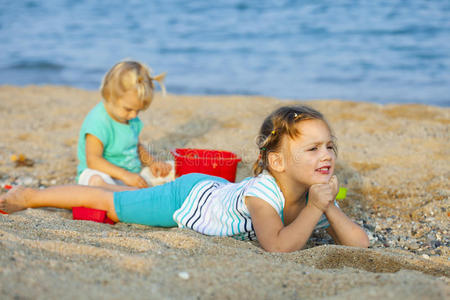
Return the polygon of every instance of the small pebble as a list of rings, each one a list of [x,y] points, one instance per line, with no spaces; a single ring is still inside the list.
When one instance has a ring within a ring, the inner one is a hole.
[[[418,250],[420,247],[417,243],[413,242],[411,242],[407,244],[407,248],[411,250]]]
[[[367,230],[372,232],[376,231],[376,226],[374,226],[370,224],[365,223],[364,225],[363,223],[363,227],[367,229]]]
[[[430,259],[429,255],[425,254],[423,254],[422,257],[426,259]]]
[[[187,280],[191,277],[190,276],[188,272],[179,272],[178,275],[181,279],[186,280]]]
[[[432,248],[435,249],[441,246],[442,244],[441,242],[437,240],[434,240],[430,242]]]
[[[19,185],[29,186],[33,184],[34,180],[33,178],[29,177],[21,177],[23,178],[19,178],[17,181]]]

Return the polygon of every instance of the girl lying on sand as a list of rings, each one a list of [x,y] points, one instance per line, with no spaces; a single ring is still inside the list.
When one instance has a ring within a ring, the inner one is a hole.
[[[369,243],[367,236],[363,229],[349,219],[339,208],[335,201],[338,188],[337,178],[333,175],[336,156],[336,147],[331,128],[320,112],[305,106],[280,107],[267,117],[263,123],[258,138],[260,154],[254,166],[254,177],[247,178],[238,183],[231,183],[221,178],[197,173],[184,175],[169,183],[156,187],[116,192],[105,188],[85,186],[56,186],[41,190],[22,187],[16,187],[0,197],[0,209],[10,213],[28,208],[47,207],[70,208],[80,206],[108,211],[107,216],[114,221],[165,227],[186,227],[207,235],[230,236],[240,239],[257,239],[265,250],[273,252],[287,252],[299,250],[304,246],[315,228],[325,228],[338,244],[361,247],[368,247]]]

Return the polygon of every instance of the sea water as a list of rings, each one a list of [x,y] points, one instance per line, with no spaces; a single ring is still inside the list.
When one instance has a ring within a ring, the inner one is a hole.
[[[260,95],[285,99],[327,99],[334,98],[382,103],[418,103],[450,106],[450,0],[409,1],[391,0],[382,1],[326,0],[303,1],[285,0],[168,0],[156,1],[78,0],[12,1],[0,0],[0,84],[50,84],[67,85],[89,89],[97,89],[105,72],[117,61],[127,58],[138,60],[150,65],[155,73],[167,71],[166,87],[170,93],[187,94],[229,94]]]

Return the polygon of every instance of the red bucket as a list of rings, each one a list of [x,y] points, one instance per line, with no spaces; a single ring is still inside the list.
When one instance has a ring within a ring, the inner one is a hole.
[[[231,182],[235,182],[237,165],[242,160],[237,155],[231,152],[214,150],[198,149],[178,148],[171,151],[175,161],[175,173],[177,177],[190,173],[201,173],[221,177]]]
[[[102,210],[95,209],[83,207],[73,207],[72,209],[73,219],[76,220],[85,220],[97,222],[101,223],[105,223],[113,225],[115,224],[115,222],[108,218],[106,214],[106,211]]]

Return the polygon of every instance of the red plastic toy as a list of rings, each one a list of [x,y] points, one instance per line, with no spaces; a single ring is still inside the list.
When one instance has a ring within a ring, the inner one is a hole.
[[[177,177],[189,173],[201,173],[221,177],[231,182],[235,182],[237,165],[242,160],[236,154],[227,151],[223,151],[200,149],[177,148],[177,149],[171,151],[175,161],[175,173]]]
[[[95,209],[83,207],[73,207],[72,209],[73,219],[76,220],[85,220],[114,225],[116,223],[115,222],[108,218],[106,214],[106,211],[102,210]]]

